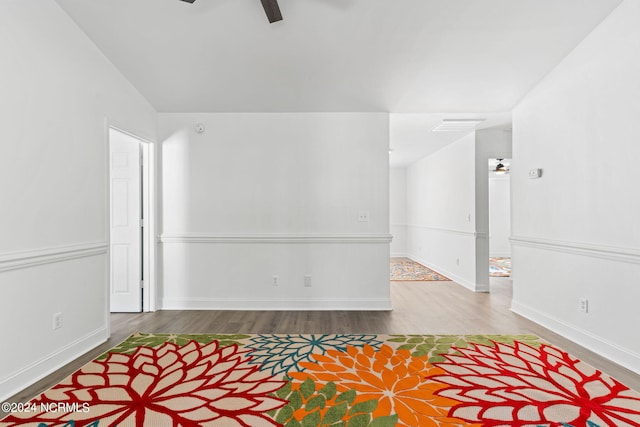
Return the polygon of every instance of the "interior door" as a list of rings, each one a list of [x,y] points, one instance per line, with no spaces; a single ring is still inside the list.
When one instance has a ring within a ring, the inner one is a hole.
[[[141,198],[141,154],[140,141],[135,138],[111,128],[109,132],[110,148],[110,298],[110,312],[140,312],[142,307],[142,248],[141,229],[142,225]]]

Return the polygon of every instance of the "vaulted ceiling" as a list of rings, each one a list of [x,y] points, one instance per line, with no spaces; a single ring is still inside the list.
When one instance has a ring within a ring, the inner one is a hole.
[[[270,25],[259,0],[198,0],[192,4],[176,0],[55,0],[159,112],[257,112],[376,111],[425,114],[429,117],[482,115],[488,118],[503,116],[539,81],[619,4],[618,0],[278,0],[284,20]]]

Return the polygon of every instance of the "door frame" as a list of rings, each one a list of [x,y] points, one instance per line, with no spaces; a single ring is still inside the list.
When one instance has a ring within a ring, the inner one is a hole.
[[[513,159],[512,152],[506,151],[491,151],[476,153],[476,169],[475,176],[476,202],[476,251],[475,255],[476,271],[476,291],[485,292],[490,292],[489,260],[490,254],[489,231],[489,184],[488,163],[489,159],[503,158]]]
[[[157,310],[157,244],[155,236],[157,235],[157,179],[156,156],[156,143],[150,138],[141,136],[141,132],[131,131],[107,118],[105,122],[106,160],[107,165],[105,181],[107,186],[106,197],[106,220],[107,240],[110,248],[110,213],[111,209],[110,192],[110,150],[109,131],[114,130],[134,138],[140,142],[142,166],[142,215],[144,219],[142,238],[142,272],[144,279],[142,288],[143,292],[142,307],[142,312],[152,312]],[[106,279],[106,308],[107,316],[110,316],[110,281],[111,267],[109,254],[107,258]]]
[[[511,195],[510,187],[511,183],[511,174],[510,172],[506,174],[501,177],[492,176],[491,171],[488,175],[488,185],[487,190],[488,202],[487,207],[488,205],[488,226],[487,230],[488,246],[489,257],[491,258],[493,250],[492,252],[491,239],[492,235],[491,230],[491,214],[492,210],[491,195],[491,181],[508,181],[509,185],[509,200]],[[509,201],[509,211],[508,213],[509,225],[510,226],[511,222],[511,201]],[[512,159],[509,157],[504,157],[503,160],[512,163]],[[500,159],[498,158],[490,158],[488,161]],[[496,255],[499,257],[503,257],[505,255]],[[509,226],[509,236],[511,233],[510,227]]]

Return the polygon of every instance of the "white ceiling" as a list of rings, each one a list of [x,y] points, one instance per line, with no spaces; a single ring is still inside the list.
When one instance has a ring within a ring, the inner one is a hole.
[[[419,140],[433,147],[441,146],[445,137],[426,132],[424,123],[451,117],[478,117],[494,119],[503,124],[505,116],[521,98],[585,37],[622,0],[278,0],[285,20],[272,24],[268,23],[259,0],[197,0],[193,5],[177,0],[56,0],[71,17],[159,112],[248,112],[375,111],[422,114],[395,119],[397,123],[414,123],[405,130],[392,130],[393,153],[415,151]]]
[[[389,158],[391,167],[404,167],[436,151],[466,135],[470,131],[454,132],[432,132],[432,129],[444,120],[467,119],[484,119],[475,129],[496,128],[511,128],[511,113],[503,113],[467,114],[460,113],[398,114],[393,112],[390,116],[390,149]]]

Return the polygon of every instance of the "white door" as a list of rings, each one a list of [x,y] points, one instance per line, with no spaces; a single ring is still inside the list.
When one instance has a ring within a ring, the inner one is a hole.
[[[141,164],[140,141],[128,135],[110,128],[109,132],[110,150],[110,304],[110,312],[140,312],[142,305],[141,287],[142,283],[141,195]]]

